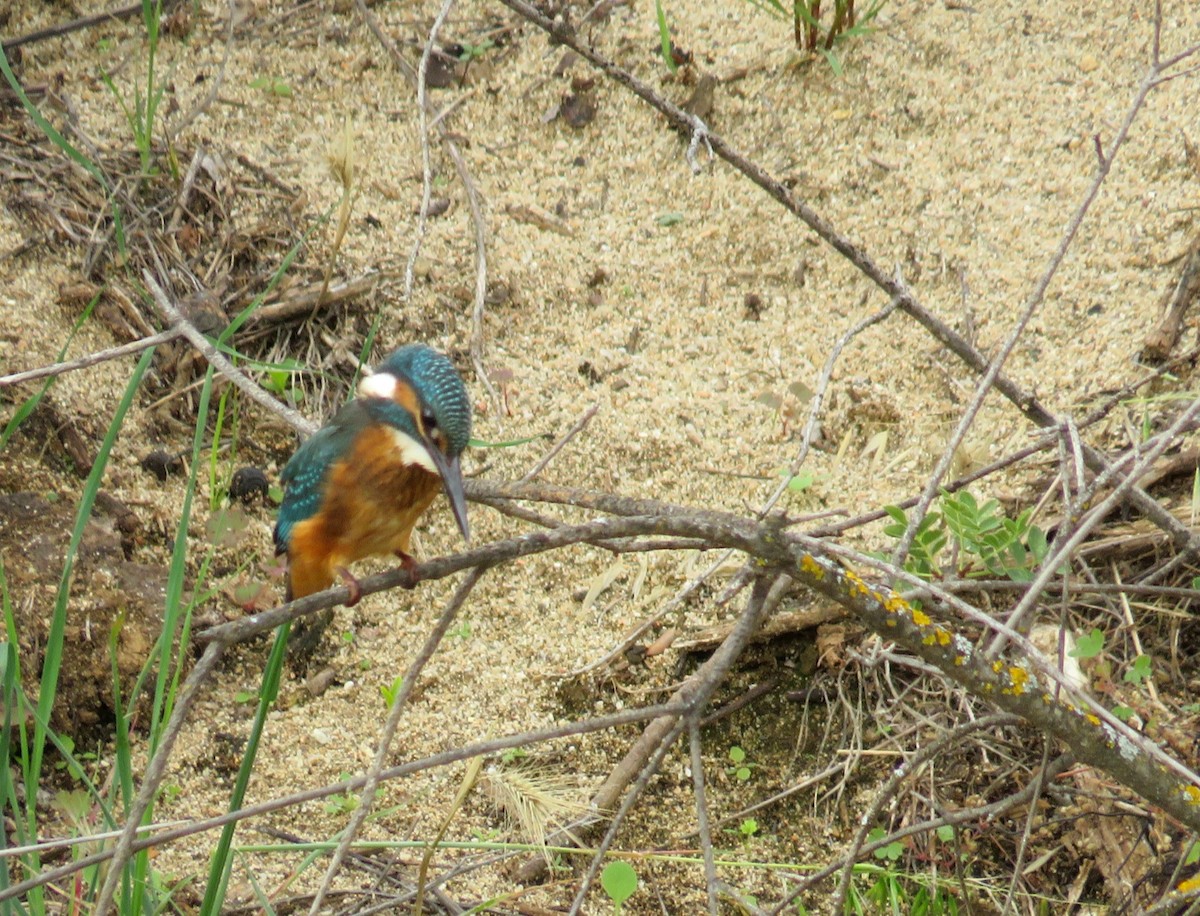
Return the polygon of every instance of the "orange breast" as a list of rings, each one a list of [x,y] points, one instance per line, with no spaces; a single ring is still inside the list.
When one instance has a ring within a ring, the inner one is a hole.
[[[440,490],[440,477],[420,466],[403,464],[392,434],[384,427],[374,426],[361,433],[349,455],[332,466],[319,512],[294,526],[289,547],[289,591],[293,599],[330,587],[338,569],[368,556],[408,552],[412,529]]]

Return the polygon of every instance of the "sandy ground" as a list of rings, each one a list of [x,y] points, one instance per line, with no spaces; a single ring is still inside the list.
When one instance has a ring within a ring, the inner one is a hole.
[[[812,388],[837,336],[885,304],[879,292],[757,189],[719,161],[692,174],[680,139],[628,92],[599,80],[596,119],[580,129],[545,118],[587,66],[554,72],[564,53],[497,4],[457,7],[445,37],[465,43],[503,25],[502,41],[475,65],[465,86],[436,91],[485,204],[489,279],[511,293],[490,305],[484,325],[486,365],[504,379],[504,413],[470,373],[478,438],[559,437],[593,404],[598,414],[544,472],[551,481],[739,511],[760,505],[799,446],[798,424],[772,406],[796,382]],[[1146,70],[1152,27],[1144,6],[1113,2],[950,4],[889,0],[874,33],[843,48],[843,76],[790,50],[789,27],[733,0],[666,4],[677,42],[694,55],[696,72],[716,75],[712,128],[780,178],[884,265],[896,265],[926,305],[989,352],[1005,337],[1096,171],[1095,135],[1108,147]],[[414,337],[463,357],[469,338],[474,239],[464,190],[440,147],[432,155],[450,210],[430,224],[411,301],[397,278],[414,242],[421,169],[413,94],[349,4],[292,5],[243,3],[218,98],[176,142],[219,150],[231,170],[238,154],[303,192],[292,213],[306,227],[339,200],[325,154],[348,118],[356,134],[362,186],[336,268],[342,278],[381,268],[392,276],[375,295],[357,300],[334,332],[351,354],[378,315],[380,352]],[[600,550],[578,549],[532,559],[488,574],[462,615],[470,630],[445,642],[400,730],[396,760],[641,701],[677,679],[671,652],[630,677],[590,686],[585,709],[565,702],[552,675],[589,663],[686,581],[696,557],[652,556],[639,592],[635,558],[592,608],[579,598],[614,561]],[[1140,372],[1133,362],[1194,220],[1198,184],[1182,139],[1200,142],[1194,74],[1154,91],[1008,370],[1055,411],[1078,410]],[[789,511],[866,510],[918,492],[973,386],[973,376],[910,320],[897,315],[854,340],[839,362],[811,469],[817,482]],[[378,689],[402,672],[453,583],[430,583],[339,610],[326,659],[335,684],[319,698],[295,700],[271,717],[251,800],[333,782],[368,765],[384,706]],[[98,72],[120,66],[116,81],[131,92],[143,49],[137,25],[112,23],[24,48],[19,69],[25,82],[55,82],[78,123],[100,148],[128,148],[130,132]],[[261,643],[240,650],[202,700],[176,754],[165,818],[210,815],[222,809],[251,710],[234,695],[255,690],[265,651]],[[52,362],[78,313],[58,293],[80,273],[80,250],[60,244],[0,260],[0,372]],[[152,444],[188,448],[186,428],[173,438],[137,403],[118,442],[105,487],[169,529],[184,496],[177,476],[161,484],[137,465]],[[204,98],[226,55],[226,7],[204,0],[195,6],[188,38],[164,40],[160,63],[171,76],[169,121]],[[730,812],[807,771],[793,744],[750,712],[725,725],[705,749],[718,774],[733,743],[760,763],[750,786],[727,786],[717,808]],[[810,820],[812,801],[760,814],[761,837],[740,855],[786,862],[827,861],[856,822],[853,803],[836,817]],[[589,33],[599,49],[680,103],[691,91],[657,59],[653,4],[622,5]],[[387,787],[369,838],[426,838],[456,792],[462,772],[452,767]],[[673,759],[622,846],[692,847],[691,802],[682,757]],[[123,360],[61,377],[55,392],[88,429],[105,430],[132,364]],[[647,865],[635,912],[690,912],[701,903],[699,869]],[[80,481],[18,436],[4,457],[6,487],[76,495]],[[977,464],[1026,442],[1030,429],[1015,410],[992,397],[969,440]],[[601,780],[633,731],[556,745],[545,755],[588,781]],[[24,1],[7,13],[0,32],[13,36],[104,7],[103,3],[47,4]],[[228,461],[264,465],[273,481],[294,444],[244,407],[248,433],[267,449]],[[542,451],[537,445],[472,453],[466,466],[496,478],[520,477]],[[312,839],[334,835],[346,816],[312,804],[271,819],[272,826]],[[1200,5],[1167,0],[1163,44],[1169,53],[1200,39]],[[219,573],[249,557],[258,568],[270,562],[271,511],[256,507],[250,529]],[[414,41],[434,7],[387,4],[374,10],[396,40]],[[235,866],[234,886],[244,890],[246,869],[272,887],[299,857],[246,855]],[[458,548],[452,518],[440,504],[422,529],[419,550],[430,556]],[[179,877],[204,866],[205,837],[164,850],[155,866]],[[711,603],[712,588],[686,604],[673,622],[692,630],[730,615]],[[504,825],[483,798],[472,798],[451,836]],[[471,523],[480,542],[509,535],[518,524],[476,506]],[[0,254],[16,248],[29,232],[19,213],[0,207]],[[68,349],[73,356],[115,343],[103,325],[88,321]],[[318,324],[294,332],[295,353],[339,342]],[[729,872],[746,891],[770,895],[779,887],[765,872]],[[509,888],[498,872],[456,886],[463,898]],[[318,276],[333,233],[318,230],[308,278]],[[156,540],[138,548],[140,562],[166,564],[167,548]],[[230,218],[251,226],[261,204],[248,196]],[[193,530],[200,558],[209,493],[205,489]],[[1097,436],[1121,442],[1133,407]],[[561,903],[568,891],[552,887],[530,901]],[[261,88],[264,79],[287,85],[286,97]],[[854,542],[879,545],[874,530]]]

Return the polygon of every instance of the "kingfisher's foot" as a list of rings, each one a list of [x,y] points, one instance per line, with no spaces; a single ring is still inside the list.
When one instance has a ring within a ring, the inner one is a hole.
[[[409,575],[411,583],[404,587],[413,588],[420,579],[417,573],[418,561],[412,555],[402,550],[396,550],[395,554],[400,561],[402,567]]]
[[[349,607],[355,606],[362,599],[362,588],[360,583],[356,577],[343,567],[337,567],[336,571],[344,581],[350,593],[350,595],[344,606]]]

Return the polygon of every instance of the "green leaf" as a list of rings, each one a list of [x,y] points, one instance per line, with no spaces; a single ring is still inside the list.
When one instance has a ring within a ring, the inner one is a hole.
[[[743,748],[735,745],[730,748],[729,753],[730,760],[735,764],[740,764],[744,762],[746,758],[746,754]]]
[[[1104,637],[1100,629],[1094,628],[1089,635],[1078,637],[1076,647],[1067,654],[1078,659],[1089,659],[1097,657],[1103,649]]]
[[[874,858],[895,862],[903,853],[905,847],[901,841],[895,841],[873,851]],[[868,843],[874,843],[883,839],[888,834],[881,828],[877,827],[871,830],[867,837]]]
[[[815,474],[811,471],[806,470],[795,475],[791,475],[788,479],[787,486],[788,490],[795,493],[802,493],[809,489],[813,484],[815,480]]]
[[[936,834],[938,839],[944,842],[949,842],[953,840],[954,834],[954,828],[950,825],[942,825],[936,829]]]
[[[1138,656],[1131,668],[1125,672],[1123,679],[1125,682],[1139,685],[1151,676],[1151,657],[1143,654]]]
[[[618,907],[631,897],[638,887],[638,880],[636,872],[630,864],[622,860],[617,860],[608,864],[603,870],[600,877],[602,887],[614,903]]]
[[[1200,843],[1195,842],[1193,841],[1189,846],[1184,863],[1186,867],[1194,864],[1198,861],[1200,861]]]
[[[670,211],[657,216],[656,221],[660,226],[667,227],[673,226],[684,221],[684,215],[676,211]]]
[[[290,85],[275,77],[258,77],[250,83],[250,87],[254,89],[263,90],[272,95],[283,98],[290,98],[293,93]]]

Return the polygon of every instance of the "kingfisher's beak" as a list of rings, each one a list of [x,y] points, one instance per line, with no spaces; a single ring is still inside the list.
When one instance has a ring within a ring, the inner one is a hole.
[[[449,501],[455,519],[465,541],[469,541],[469,531],[463,482],[459,457],[448,457],[433,442],[426,440],[426,448],[440,474],[444,491]]]

